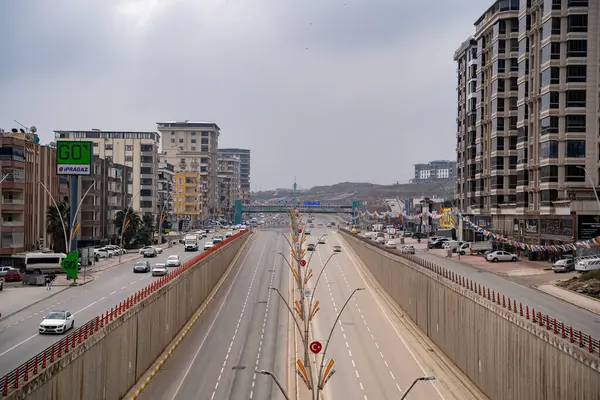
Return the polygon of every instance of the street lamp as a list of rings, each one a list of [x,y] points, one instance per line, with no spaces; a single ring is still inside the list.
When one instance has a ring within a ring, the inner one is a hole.
[[[587,177],[590,181],[592,188],[594,192],[598,207],[600,210],[600,200],[597,192],[595,186],[596,186],[591,176],[586,168],[580,165],[575,166],[580,169],[584,170],[585,173]]]
[[[400,399],[400,400],[404,400],[408,394],[416,384],[417,382],[422,381],[432,381],[436,379],[434,376],[425,376],[417,378],[416,378],[405,392],[401,398]]]
[[[264,375],[270,376],[278,387],[286,400],[291,400],[289,396],[277,378],[272,372],[264,370],[255,370],[255,373],[259,374]]]
[[[163,222],[162,219],[163,219],[164,211],[170,199],[171,201],[172,199],[172,195],[170,192],[164,202],[163,206],[162,206],[159,218],[158,236],[158,240],[161,241],[161,230]]]
[[[122,223],[120,239],[120,246],[122,250],[123,248],[123,237],[125,226],[129,212],[132,206],[134,199],[141,193],[142,189],[140,189],[130,200],[130,201],[126,209],[126,212],[123,219]],[[121,262],[122,251],[119,252],[119,253],[119,261],[118,259],[119,265]]]

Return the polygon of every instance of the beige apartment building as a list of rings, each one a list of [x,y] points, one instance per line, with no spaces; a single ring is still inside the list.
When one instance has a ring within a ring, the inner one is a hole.
[[[237,156],[240,160],[240,198],[244,204],[249,203],[250,191],[251,160],[251,149],[231,148],[219,148],[218,151],[220,155],[227,156]]]
[[[593,191],[599,186],[600,169],[598,91],[600,2],[584,0],[505,0],[495,2],[475,24],[475,35],[456,50],[455,59],[458,63],[457,174],[458,205],[463,214],[471,216],[479,225],[527,243],[547,245],[589,239],[600,234],[600,224],[596,221],[600,207]],[[476,88],[475,101],[472,95],[473,81]],[[470,61],[475,51],[476,62]]]
[[[50,237],[46,231],[47,225],[46,220],[49,207],[53,205],[52,199],[46,192],[41,184],[45,185],[57,202],[62,200],[68,193],[67,187],[61,185],[56,172],[56,152],[54,147],[42,145],[35,141],[36,135],[22,132],[5,132],[0,129],[0,167],[3,181],[0,185],[0,213],[1,217],[0,234],[0,256],[8,266],[12,263],[7,258],[16,253],[35,250],[43,246],[50,246]]]
[[[241,162],[239,157],[232,155],[219,154],[218,163],[218,181],[217,185],[218,199],[218,205],[219,215],[225,215],[232,219],[231,217],[235,206],[235,200],[241,200],[240,173],[240,168]]]
[[[90,141],[94,143],[94,155],[114,163],[133,168],[133,197],[131,202],[133,209],[145,215],[157,216],[158,210],[157,194],[158,184],[158,152],[160,137],[158,133],[154,132],[106,131],[94,129],[86,131],[67,131],[59,130],[55,131],[55,140],[84,141]]]
[[[199,214],[199,218],[204,219],[215,216],[218,210],[217,197],[218,143],[220,128],[216,123],[204,122],[193,122],[188,120],[180,122],[174,121],[158,122],[157,126],[162,138],[162,154],[167,162],[175,166],[175,172],[197,172],[200,176],[200,195],[196,196],[198,202],[195,207]]]

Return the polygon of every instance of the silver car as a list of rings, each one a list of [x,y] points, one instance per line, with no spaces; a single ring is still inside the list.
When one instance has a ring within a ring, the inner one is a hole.
[[[152,274],[152,276],[163,276],[167,274],[168,272],[168,270],[166,264],[162,263],[158,263],[153,267],[151,272]]]
[[[143,272],[150,272],[151,270],[150,263],[147,261],[139,261],[135,263],[133,267],[133,271],[134,273]]]

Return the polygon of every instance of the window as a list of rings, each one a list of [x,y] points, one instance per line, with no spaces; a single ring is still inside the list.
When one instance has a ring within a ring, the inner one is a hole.
[[[492,126],[491,131],[494,132],[503,132],[504,130],[504,118],[493,118],[492,121]]]
[[[529,171],[527,170],[522,170],[517,172],[517,185],[528,185],[529,181]]]
[[[511,58],[510,60],[511,64],[510,71],[513,72],[517,72],[519,71],[519,67],[518,58]]]
[[[516,130],[517,128],[517,117],[515,116],[511,116],[509,119],[509,130]]]
[[[504,169],[504,157],[500,156],[496,156],[498,157],[492,157],[491,160],[491,165],[492,169],[497,169],[501,170]]]
[[[501,176],[495,176],[491,177],[491,189],[503,189],[504,183],[504,175],[499,175]]]
[[[554,35],[560,35],[561,31],[561,18],[559,17],[553,17],[545,22],[543,25],[542,36],[542,40],[547,39],[549,36]]]
[[[150,144],[141,144],[140,148],[141,152],[153,152],[154,150],[154,145]]]
[[[561,4],[562,0],[552,0],[552,5],[551,9],[554,10],[560,10],[561,8]]]
[[[588,7],[588,4],[589,0],[568,0],[568,7]]]
[[[527,156],[528,152],[527,148],[522,148],[517,150],[517,163],[520,164],[526,164],[527,162]]]
[[[570,158],[585,158],[586,154],[586,140],[567,140],[565,147],[565,157]]]
[[[558,133],[559,121],[559,120],[557,116],[550,116],[543,118],[540,122],[540,135],[544,135],[554,133]]]
[[[503,93],[505,88],[505,84],[504,79],[497,79],[492,82],[492,94]]]
[[[204,145],[208,145],[209,143],[209,139],[207,138],[202,138],[201,140],[201,144]]]
[[[587,57],[587,40],[568,40],[567,45],[567,57]]]
[[[150,189],[144,189],[140,190],[140,196],[143,197],[151,197],[152,195],[152,190]]]
[[[504,149],[504,137],[496,137],[492,138],[492,151],[503,151]]]
[[[558,42],[552,42],[548,44],[546,44],[543,48],[542,46],[541,55],[541,63],[543,64],[553,59],[560,59],[560,43]]]
[[[193,144],[196,143],[196,139],[191,139],[191,143]]]
[[[25,161],[24,160],[24,149],[21,147],[0,147],[0,160]]]
[[[517,141],[518,143],[527,142],[528,138],[528,131],[527,127],[521,127],[517,129]],[[511,151],[512,149],[512,140],[511,142]]]
[[[567,90],[566,95],[566,107],[586,107],[586,90]]]
[[[133,162],[133,156],[125,156],[125,162]]]
[[[541,87],[543,87],[547,86],[551,84],[559,84],[560,82],[560,68],[558,67],[551,67],[542,71],[540,75],[540,79]]]
[[[504,108],[505,99],[503,98],[497,98],[497,99],[493,101],[496,101],[497,105],[496,111],[499,112],[504,112],[505,106]]]
[[[153,174],[153,167],[141,167],[140,169],[140,173],[143,174]]]
[[[567,83],[580,82],[586,82],[587,74],[587,65],[568,65],[566,70],[567,76]]]
[[[184,143],[184,139],[183,138],[179,138],[179,142],[178,140],[179,143]]]
[[[547,165],[549,166],[544,166],[540,168],[540,181],[543,183],[554,182],[558,182],[558,166],[554,165]]]
[[[523,82],[519,85],[518,92],[518,97],[519,99],[523,99],[527,98],[529,94],[528,87],[528,82]]]
[[[113,145],[111,144],[105,144],[104,149],[107,150],[111,150],[113,149]]]
[[[519,46],[518,39],[516,38],[511,38],[510,41],[510,52],[518,52],[519,50]]]
[[[527,111],[527,105],[523,104],[518,107],[518,114],[517,118],[519,121],[523,121],[528,118],[527,117],[528,112]]]
[[[577,133],[586,132],[586,115],[577,115],[568,114],[566,117],[566,132]]]
[[[523,77],[527,75],[529,72],[529,60],[527,59],[525,59],[518,64],[518,71],[519,77]]]
[[[175,139],[171,138],[170,140],[171,144],[174,144],[175,143]]]
[[[191,132],[191,136],[196,136],[196,132]]]
[[[153,206],[152,201],[140,201],[140,208],[153,208]]]
[[[503,59],[499,59],[493,63],[493,70],[492,74],[495,75],[499,73],[504,73],[505,71],[505,60]]]
[[[540,158],[543,159],[553,159],[558,158],[558,141],[552,140],[540,143]]]
[[[511,77],[510,80],[510,91],[518,91],[518,78],[516,77]]]
[[[557,92],[550,92],[543,94],[541,97],[541,111],[543,111],[551,109],[555,109],[559,108],[559,93]]]
[[[584,167],[583,165],[565,165],[565,182],[585,182],[586,178]]]
[[[498,33],[501,34],[505,34],[506,32],[506,20],[499,20],[498,23]]]
[[[210,132],[206,131],[202,131],[201,134],[202,137],[209,137]]]
[[[153,183],[151,178],[141,178],[140,181],[140,185],[147,186],[152,185]]]
[[[558,191],[554,189],[549,189],[551,190],[542,190],[540,191],[541,199],[541,206],[544,207],[552,206],[552,202],[556,201],[558,198]]]
[[[151,156],[141,156],[141,163],[152,163],[154,162],[154,158]]]
[[[582,32],[588,32],[588,14],[572,14],[568,16],[568,22],[567,33]]]
[[[519,57],[520,57],[526,54],[528,50],[528,38],[526,38],[519,41]],[[524,21],[524,18],[523,19]]]

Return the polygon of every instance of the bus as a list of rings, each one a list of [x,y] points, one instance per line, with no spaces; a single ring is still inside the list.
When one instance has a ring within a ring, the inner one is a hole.
[[[62,253],[27,252],[13,255],[14,261],[14,266],[27,273],[44,274],[63,272],[61,265],[61,261],[66,258],[66,254]]]

